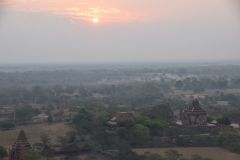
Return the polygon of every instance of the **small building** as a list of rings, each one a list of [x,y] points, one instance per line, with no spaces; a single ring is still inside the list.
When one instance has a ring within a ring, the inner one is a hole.
[[[74,105],[70,102],[66,101],[62,101],[61,107],[65,109],[70,107]]]
[[[134,112],[117,112],[116,115],[116,121],[121,121],[129,119],[132,119],[134,114],[132,113]]]
[[[174,117],[174,113],[170,106],[168,102],[167,101],[166,105],[159,105],[152,107],[150,111],[149,112],[149,117],[154,118],[172,118]]]
[[[17,141],[13,144],[12,148],[9,148],[9,160],[25,160],[25,157],[29,149],[31,149],[31,147],[27,139],[25,132],[22,130],[21,130],[18,136]]]
[[[114,117],[109,121],[107,122],[109,126],[109,129],[114,132],[116,130],[117,126],[117,122],[119,121],[123,121],[128,119],[132,119],[134,115],[134,113],[132,112],[117,112],[115,117]]]
[[[201,107],[197,98],[195,97],[192,102],[192,105],[188,107],[188,108],[183,111],[182,115],[182,119],[187,119],[189,123],[189,125],[206,125],[206,116],[207,114],[205,110]]]

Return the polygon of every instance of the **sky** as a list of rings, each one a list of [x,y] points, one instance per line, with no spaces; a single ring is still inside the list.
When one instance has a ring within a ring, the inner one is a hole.
[[[238,0],[142,0],[31,0],[0,0],[0,64],[11,63],[90,63],[94,62],[101,63],[109,62],[113,63],[118,62],[158,62],[201,61],[228,60],[240,60],[240,4]]]

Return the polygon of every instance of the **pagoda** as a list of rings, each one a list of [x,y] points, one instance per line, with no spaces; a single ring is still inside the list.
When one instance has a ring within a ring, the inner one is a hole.
[[[200,105],[198,100],[196,96],[195,96],[192,102],[192,105],[188,107],[188,108],[183,111],[182,115],[182,119],[187,119],[190,125],[205,125],[206,123],[206,117],[207,113],[206,112]]]
[[[168,100],[166,104],[167,105],[159,105],[152,107],[150,111],[149,112],[149,116],[152,118],[173,118],[174,116],[174,112],[171,108],[168,102]]]
[[[25,132],[22,130],[21,130],[18,136],[17,140],[13,145],[11,149],[9,147],[9,160],[25,160],[25,157],[29,149],[31,149],[31,147],[27,139]]]

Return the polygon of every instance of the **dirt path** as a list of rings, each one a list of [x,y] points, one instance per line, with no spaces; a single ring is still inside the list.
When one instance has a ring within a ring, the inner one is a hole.
[[[236,154],[221,148],[215,147],[192,147],[188,148],[148,148],[138,149],[134,149],[132,150],[139,154],[144,154],[145,152],[156,153],[161,155],[165,155],[165,153],[164,152],[168,150],[176,150],[181,154],[183,154],[183,157],[186,158],[192,158],[190,157],[194,154],[197,154],[204,158],[212,158],[215,160],[240,160],[240,154]]]

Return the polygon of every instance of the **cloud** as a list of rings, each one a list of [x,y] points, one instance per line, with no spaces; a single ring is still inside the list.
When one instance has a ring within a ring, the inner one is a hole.
[[[99,18],[101,22],[113,22],[130,21],[138,18],[138,16],[136,13],[132,13],[127,11],[121,10],[114,8],[107,8],[99,6],[95,7],[89,8],[88,9],[82,10],[81,9],[76,7],[72,8],[44,8],[39,11],[44,12],[42,11],[52,13],[59,16],[68,17],[73,20],[86,20],[90,21],[94,18]]]
[[[138,19],[144,15],[139,13],[123,10],[125,9],[120,9],[113,5],[104,5],[104,3],[97,5],[97,3],[78,3],[80,2],[74,0],[72,1],[65,1],[65,3],[61,3],[56,1],[51,1],[41,0],[46,2],[47,3],[42,3],[39,1],[27,1],[27,2],[23,0],[5,0],[1,3],[4,4],[11,4],[13,5],[1,9],[1,10],[10,11],[15,11],[33,13],[42,12],[59,16],[69,18],[72,23],[73,19],[75,23],[79,20],[84,20],[91,21],[94,17],[99,18],[100,22],[119,22],[130,21]],[[75,3],[70,3],[73,2]]]

